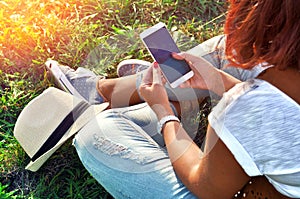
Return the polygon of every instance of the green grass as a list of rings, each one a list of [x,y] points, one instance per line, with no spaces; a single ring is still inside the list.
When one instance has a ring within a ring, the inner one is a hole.
[[[30,160],[13,136],[13,130],[15,122],[19,114],[26,104],[51,84],[45,77],[44,62],[48,59],[54,59],[75,68],[81,66],[87,67],[99,74],[105,74],[108,78],[116,76],[116,66],[122,59],[135,58],[151,60],[149,55],[139,40],[138,35],[141,31],[161,21],[167,24],[182,51],[185,50],[211,37],[222,33],[223,29],[224,15],[226,8],[225,0],[119,0],[71,0],[67,1],[59,0],[5,0],[0,2],[0,119],[0,198],[110,198],[109,194],[89,175],[80,162],[74,149],[70,143],[66,143],[38,172],[32,173],[23,169]],[[205,115],[202,111],[199,115],[198,121]]]

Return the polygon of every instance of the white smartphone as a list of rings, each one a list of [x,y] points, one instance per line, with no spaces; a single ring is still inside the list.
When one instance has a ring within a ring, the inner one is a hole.
[[[184,60],[178,60],[172,57],[171,53],[174,52],[179,53],[180,51],[168,30],[165,24],[161,22],[147,29],[140,34],[140,37],[146,47],[150,53],[153,59],[158,63],[165,78],[168,82],[172,88],[176,88],[181,84],[192,77],[194,74],[187,62]]]

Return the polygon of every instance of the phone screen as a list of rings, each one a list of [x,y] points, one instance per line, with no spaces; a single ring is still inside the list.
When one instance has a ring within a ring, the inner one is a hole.
[[[162,27],[153,33],[149,35],[144,38],[143,39],[149,50],[154,58],[159,64],[162,71],[168,80],[169,82],[173,82],[181,77],[187,73],[191,70],[189,66],[186,62],[185,60],[177,60],[172,57],[171,53],[174,52],[180,52],[176,44],[168,31],[166,27]]]

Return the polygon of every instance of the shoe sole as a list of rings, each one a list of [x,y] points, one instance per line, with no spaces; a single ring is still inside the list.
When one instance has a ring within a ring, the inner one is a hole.
[[[50,60],[45,63],[47,70],[51,73],[52,77],[54,77],[55,82],[58,87],[64,91],[69,93],[75,96],[85,100],[72,85],[60,68],[59,69],[58,62],[53,60]]]
[[[119,63],[117,67],[117,73],[118,77],[121,77],[135,74],[140,71],[137,71],[139,67],[143,66],[147,66],[150,67],[151,65],[151,63],[143,60],[134,59],[130,59],[128,60],[124,60]]]

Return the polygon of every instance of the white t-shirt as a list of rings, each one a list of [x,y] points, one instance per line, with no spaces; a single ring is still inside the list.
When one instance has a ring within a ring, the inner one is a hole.
[[[271,184],[282,194],[294,198],[300,198],[300,105],[278,89],[267,82],[262,80],[253,79],[248,81],[238,84],[227,92],[223,96],[219,103],[213,109],[209,117],[210,124],[220,138],[232,153],[245,172],[250,176],[254,176],[265,175]]]

